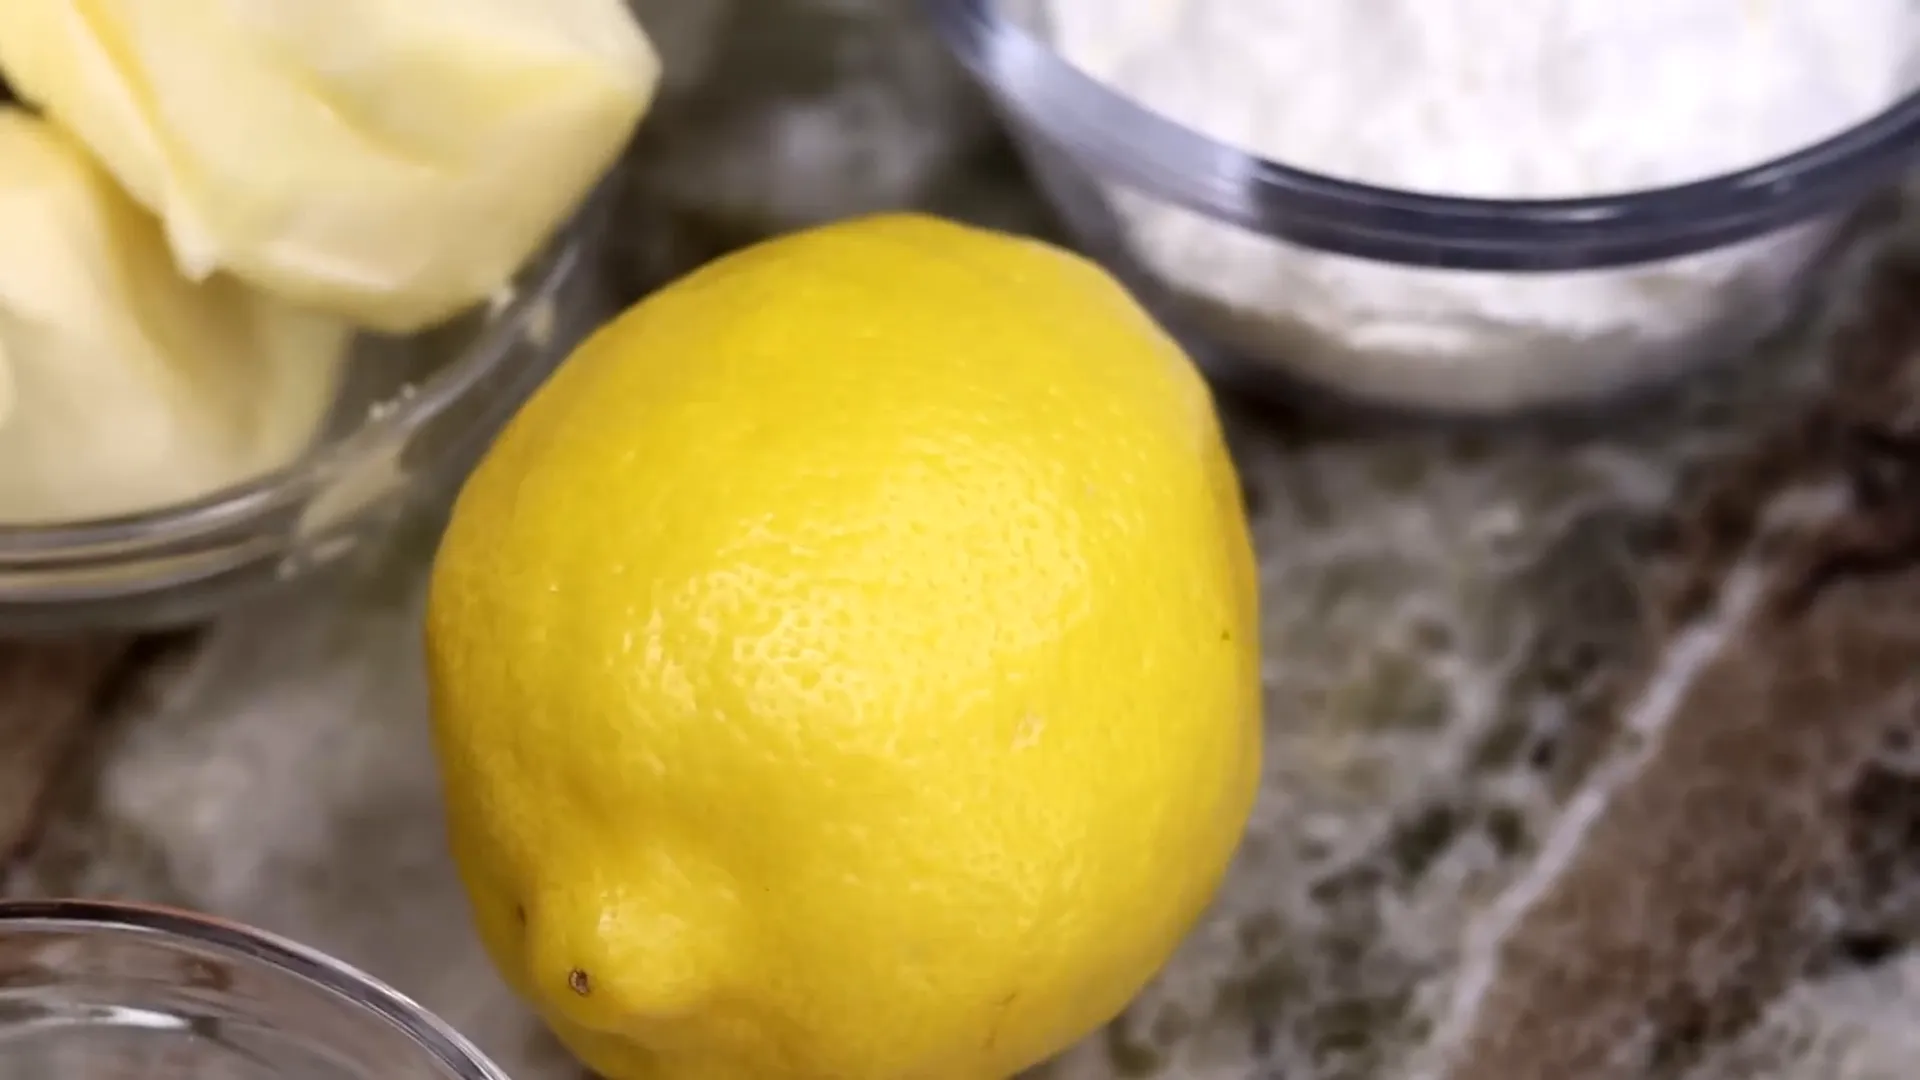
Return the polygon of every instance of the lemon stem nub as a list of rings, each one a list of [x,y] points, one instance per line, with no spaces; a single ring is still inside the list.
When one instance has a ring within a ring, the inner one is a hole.
[[[569,988],[576,994],[582,997],[588,996],[591,991],[590,979],[586,971],[575,967],[568,972],[567,981]]]

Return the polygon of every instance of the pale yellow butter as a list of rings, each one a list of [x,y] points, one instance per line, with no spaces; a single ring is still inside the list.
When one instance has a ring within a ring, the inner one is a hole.
[[[622,0],[5,0],[0,3],[0,67],[19,93],[79,136],[135,198],[162,218],[175,258],[195,278],[223,269],[270,291],[389,332],[417,331],[482,300],[531,256],[611,164],[650,103],[659,77],[659,58]]]
[[[69,135],[17,107],[0,107],[0,379],[11,391],[1,395],[0,524],[70,522],[138,512],[194,499],[282,466],[309,446],[335,398],[351,332],[344,320],[298,310],[222,274],[191,282],[175,269],[158,222],[124,194]]]

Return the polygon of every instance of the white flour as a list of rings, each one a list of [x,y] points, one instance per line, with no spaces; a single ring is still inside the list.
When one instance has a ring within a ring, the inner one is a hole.
[[[1790,152],[1869,117],[1909,90],[1920,25],[1916,0],[1120,0],[1045,0],[1055,44],[1069,60],[1129,97],[1215,138],[1307,170],[1424,192],[1501,197],[1549,197],[1614,193],[1711,176]],[[1829,221],[1706,256],[1620,270],[1529,276],[1413,270],[1291,247],[1119,190],[1114,203],[1137,256],[1242,353],[1369,396],[1437,408],[1483,409],[1522,405],[1613,389],[1701,345],[1696,339],[1778,311],[1794,277],[1829,234]]]

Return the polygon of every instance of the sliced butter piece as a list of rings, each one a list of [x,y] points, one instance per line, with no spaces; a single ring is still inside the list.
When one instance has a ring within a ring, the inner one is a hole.
[[[0,5],[0,68],[19,94],[78,135],[136,199],[161,217],[177,261],[195,278],[224,269],[270,291],[381,330],[407,333],[445,319],[499,288],[554,231],[616,157],[653,98],[660,61],[621,0],[15,0]]]
[[[221,274],[196,284],[177,273],[158,223],[114,185],[71,137],[19,108],[0,106],[0,359],[9,374],[12,406],[0,422],[0,524],[72,522],[144,511],[197,498],[282,466],[309,446],[336,395],[351,333],[344,321],[297,310]]]

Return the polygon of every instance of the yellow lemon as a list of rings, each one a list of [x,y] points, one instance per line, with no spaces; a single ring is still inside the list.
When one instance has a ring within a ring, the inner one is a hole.
[[[999,1080],[1057,1051],[1114,1015],[1166,959],[1217,888],[1257,789],[1260,728],[1254,569],[1240,495],[1207,390],[1188,360],[1110,278],[1081,258],[1039,243],[913,216],[880,216],[788,236],[718,261],[638,305],[591,338],[513,421],[463,491],[433,574],[427,626],[435,723],[456,856],[492,957],[580,1058],[615,1080]]]

